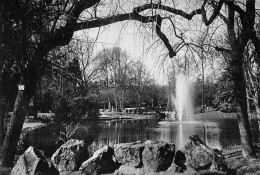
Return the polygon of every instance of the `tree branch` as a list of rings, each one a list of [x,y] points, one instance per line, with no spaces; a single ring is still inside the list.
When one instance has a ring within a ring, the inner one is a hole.
[[[235,3],[231,1],[227,3],[228,7],[228,21],[229,21],[227,25],[228,33],[229,37],[229,41],[232,43],[230,45],[232,46],[233,43],[234,45],[234,43],[236,39],[235,31],[234,22],[235,13],[233,8],[232,7],[234,4]]]
[[[231,50],[224,48],[216,46],[215,48],[217,51],[224,52],[230,54],[231,54]]]
[[[156,28],[156,32],[157,34],[161,39],[163,41],[169,52],[169,57],[172,58],[174,56],[176,56],[176,52],[175,52],[170,44],[168,38],[163,34],[165,33],[161,32],[161,27],[162,19],[160,15],[157,15],[156,22],[157,23]]]
[[[257,36],[256,32],[254,31],[252,35],[251,39],[254,45],[257,55],[255,56],[255,60],[259,67],[260,63],[260,40]]]
[[[241,16],[243,17],[245,15],[245,11],[239,6],[234,4],[235,3],[229,3],[233,1],[225,1],[225,5],[226,4],[231,7],[234,11],[238,12],[240,15]]]
[[[215,8],[214,9],[212,16],[208,19],[210,20],[207,20],[206,11],[205,12],[205,7],[207,0],[205,0],[201,8],[202,20],[205,24],[207,26],[209,26],[215,19],[218,15],[221,9],[224,2],[224,0],[220,0],[220,2],[219,2],[217,7]]]
[[[159,4],[145,4],[145,5],[134,8],[133,11],[137,13],[150,9],[159,9],[175,14],[183,17],[189,20],[191,20],[193,17],[194,16],[198,14],[201,14],[201,9],[198,9],[194,10],[190,13],[189,14],[184,12],[184,11],[177,9],[172,8],[168,6],[166,6]]]
[[[44,44],[49,45],[46,43],[50,43],[54,46],[63,46],[69,43],[74,33],[74,27],[73,25],[78,22],[77,21],[81,13],[86,9],[91,7],[100,2],[100,0],[92,0],[84,1],[86,0],[81,0],[72,5],[71,11],[69,12],[67,21],[65,26],[57,30],[56,31],[53,36],[53,38],[45,42]]]
[[[226,25],[228,24],[228,21],[227,16],[226,18],[223,14],[219,12],[218,16],[223,20]],[[212,2],[209,4],[215,9],[217,9],[218,5],[217,7],[216,3]]]
[[[162,19],[160,15],[150,16],[149,17],[140,15],[138,13],[134,12],[130,13],[122,14],[120,14],[103,18],[99,18],[83,22],[79,23],[77,23],[73,25],[74,31],[78,31],[79,30],[92,28],[99,27],[107,25],[114,23],[123,21],[128,20],[135,20],[139,21],[143,23],[156,22],[156,32],[167,48],[169,52],[169,56],[172,58],[174,56],[176,56],[176,52],[175,52],[170,44],[168,39],[165,35],[161,30],[161,27]]]

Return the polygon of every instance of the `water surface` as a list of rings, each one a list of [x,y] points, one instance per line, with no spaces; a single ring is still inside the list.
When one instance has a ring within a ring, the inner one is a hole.
[[[106,121],[102,122],[85,124],[80,126],[73,137],[73,138],[85,140],[89,146],[90,150],[94,151],[106,145],[114,146],[114,144],[150,140],[155,141],[159,140],[175,144],[177,149],[181,148],[189,136],[196,134],[209,146],[212,148],[222,149],[232,145],[240,144],[240,139],[238,127],[236,120],[222,120],[215,122],[198,122],[192,123],[160,122],[153,119],[145,119],[143,120],[124,120]],[[44,150],[45,153],[51,155],[56,150],[55,143],[60,131],[64,131],[64,126],[55,124],[51,124],[43,128],[37,129],[29,134],[27,142],[28,145],[32,145],[40,149]]]

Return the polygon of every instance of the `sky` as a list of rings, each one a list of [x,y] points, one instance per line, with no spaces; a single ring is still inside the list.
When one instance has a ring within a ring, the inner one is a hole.
[[[86,35],[85,31],[80,31],[76,33],[76,38],[83,39],[87,35],[94,39],[98,36],[97,42],[96,53],[104,48],[110,48],[116,46],[120,47],[130,55],[133,59],[137,60],[141,60],[145,65],[150,73],[151,77],[155,78],[158,84],[165,84],[166,82],[165,76],[162,69],[158,64],[158,57],[160,53],[155,52],[151,50],[148,52],[149,45],[143,38],[144,36],[138,32],[138,22],[129,22],[118,23],[112,24],[108,26],[99,28],[89,29],[88,30]],[[157,39],[156,37],[153,39]]]
[[[150,73],[151,77],[155,79],[157,83],[162,85],[167,83],[167,78],[166,74],[169,61],[170,57],[166,58],[168,59],[163,66],[160,64],[162,61],[160,56],[163,54],[168,53],[168,51],[165,46],[160,47],[156,47],[149,50],[151,44],[158,39],[154,31],[154,37],[150,37],[149,40],[143,35],[140,32],[140,27],[144,32],[144,28],[140,22],[132,21],[127,21],[125,22],[120,22],[109,25],[104,27],[85,30],[76,32],[75,37],[82,40],[88,36],[93,39],[97,39],[96,42],[97,43],[95,51],[96,53],[100,51],[104,48],[108,48],[116,46],[120,47],[130,55],[133,59],[137,59],[142,61],[146,65],[147,69]],[[259,8],[260,0],[255,3]],[[178,53],[178,55],[182,56],[182,53]]]

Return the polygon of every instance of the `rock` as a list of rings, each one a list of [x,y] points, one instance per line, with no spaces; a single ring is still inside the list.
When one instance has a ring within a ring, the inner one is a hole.
[[[104,147],[98,150],[94,153],[92,157],[91,157],[82,164],[80,168],[80,171],[84,172],[87,175],[94,175],[104,173],[113,173],[118,167],[118,166],[114,157],[114,151],[111,147],[107,146]]]
[[[80,171],[64,171],[59,173],[61,174],[59,175],[84,175],[86,174]]]
[[[72,139],[65,143],[52,155],[51,160],[53,164],[59,172],[66,171],[74,171],[78,170],[81,165],[84,161],[88,159],[89,155],[88,154],[87,146],[85,145],[84,141],[76,140]]]
[[[51,165],[49,169],[49,175],[59,175],[60,173],[59,172],[55,167],[51,161]]]
[[[125,165],[121,165],[123,166],[119,166],[121,167],[112,174],[116,175],[144,175],[146,174],[143,168],[136,168]]]
[[[151,172],[155,172],[164,171],[168,169],[171,165],[172,164],[175,152],[175,147],[173,144],[169,144],[166,142],[161,141],[158,141],[154,142],[145,144],[145,147],[142,153],[142,159],[144,168],[146,173]]]
[[[175,155],[175,158],[174,162],[176,166],[176,167],[175,171],[181,173],[185,171],[187,169],[185,164],[186,160],[186,157],[184,153],[179,150],[178,150]]]
[[[216,168],[216,170],[224,170],[227,166],[224,157],[221,153],[220,151],[209,148],[205,143],[204,145],[203,141],[196,135],[194,135],[189,137],[189,139],[184,146],[180,151],[185,154],[186,160],[186,164],[187,164],[198,170],[209,169],[212,165],[212,168]],[[181,157],[177,156],[175,162],[181,161],[182,160],[177,160]]]
[[[48,163],[42,151],[30,146],[19,158],[19,159],[14,167],[11,172],[11,175],[37,175],[46,175],[51,174],[55,175],[58,174],[57,169],[56,171],[52,168],[50,168]]]
[[[144,149],[144,143],[139,142],[136,142],[132,143],[128,143],[118,144],[114,145],[114,151],[115,157],[118,163],[132,167],[138,167],[142,166],[142,152]]]
[[[219,149],[214,149],[214,159],[212,160],[212,164],[210,168],[211,170],[216,171],[214,170],[221,171],[226,171],[228,168],[227,164],[225,160],[225,157],[221,154],[223,153],[218,150]]]

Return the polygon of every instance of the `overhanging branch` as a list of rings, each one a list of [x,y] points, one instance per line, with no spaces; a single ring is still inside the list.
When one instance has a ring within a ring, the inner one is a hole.
[[[168,38],[165,36],[163,32],[161,32],[161,27],[162,19],[160,15],[157,15],[156,21],[157,23],[156,28],[156,32],[157,34],[161,39],[163,41],[169,52],[169,57],[172,58],[174,56],[176,56],[176,53],[173,49],[169,42]]]
[[[191,20],[193,17],[194,16],[198,14],[201,14],[201,9],[198,9],[194,10],[190,13],[189,14],[184,12],[184,11],[177,9],[172,8],[168,6],[166,6],[159,4],[147,4],[134,8],[134,10],[133,11],[138,13],[149,9],[159,9],[175,14],[183,17],[189,20]]]
[[[74,31],[76,31],[86,29],[99,27],[107,25],[118,22],[121,22],[127,20],[134,20],[139,21],[143,23],[156,22],[156,32],[167,48],[169,52],[169,56],[172,58],[174,56],[176,56],[176,52],[175,52],[170,44],[168,39],[165,35],[161,30],[161,27],[162,19],[160,15],[150,16],[142,16],[135,12],[131,12],[133,13],[120,14],[103,18],[99,18],[83,22],[74,24],[73,27]]]

